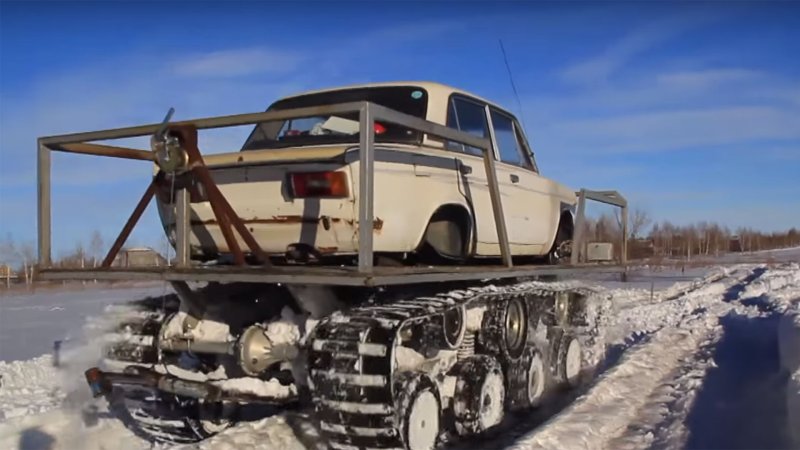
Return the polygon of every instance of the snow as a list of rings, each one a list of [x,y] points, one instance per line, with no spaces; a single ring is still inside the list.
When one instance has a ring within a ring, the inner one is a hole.
[[[160,296],[173,292],[165,284],[140,287],[111,289],[107,288],[60,291],[41,289],[34,293],[6,296],[0,296],[0,361],[27,360],[52,351],[55,341],[73,341],[82,337],[82,327],[87,317],[102,315],[107,305],[121,303],[150,296]]]
[[[300,325],[304,325],[304,317],[296,314],[288,307],[283,307],[281,314],[281,320],[276,320],[267,324],[265,333],[269,338],[273,345],[287,345],[296,346],[301,340],[302,334],[300,329]],[[310,327],[306,329],[310,332]]]
[[[320,440],[317,430],[311,425],[311,421],[308,417],[292,413],[288,413],[283,415],[270,417],[259,421],[244,423],[202,442],[199,446],[200,449],[209,450],[236,450],[246,448],[293,450],[320,449],[325,448],[318,444]]]
[[[29,361],[0,362],[0,406],[0,420],[42,413],[59,405],[64,396],[63,392],[59,383],[59,375],[56,369],[52,367],[52,359],[48,354]]]
[[[791,374],[800,371],[800,309],[787,311],[781,318],[778,329],[779,337],[780,359],[782,368]]]
[[[800,298],[794,293],[795,298],[787,302],[783,301],[789,296],[779,296],[778,300],[787,308],[782,316],[778,327],[779,353],[781,368],[790,374],[787,382],[786,397],[786,408],[788,421],[790,425],[790,436],[794,443],[800,444]],[[785,284],[780,283],[780,287],[795,286],[800,285],[797,281],[800,276],[800,270],[793,272],[794,277],[784,277],[780,282],[789,281]]]
[[[590,280],[556,283],[563,289],[581,286],[591,290],[593,300],[588,316],[600,324],[600,334],[589,345],[587,359],[596,365],[593,377],[560,406],[543,408],[526,417],[509,419],[508,433],[492,437],[493,441],[470,440],[447,444],[452,447],[532,449],[536,448],[611,449],[741,447],[754,448],[800,448],[800,265],[796,264],[800,250],[769,252],[769,257],[782,263],[674,268],[663,270],[644,266],[631,272],[627,282],[602,274]],[[81,372],[98,361],[96,336],[105,320],[93,319],[84,327],[86,316],[103,316],[105,304],[164,293],[163,287],[34,294],[0,299],[0,448],[96,449],[117,447],[152,448],[105,413],[105,401],[91,399]],[[287,411],[259,420],[242,422],[191,448],[212,449],[256,448],[311,449],[324,448],[307,410]],[[223,372],[210,378],[226,390],[264,394],[294,389],[271,380],[225,379]],[[269,333],[297,342],[311,327],[300,318],[284,317]],[[71,338],[61,356],[61,367],[53,367],[52,340]],[[192,376],[169,366],[170,373],[188,377]],[[114,306],[113,312],[125,315],[125,308]],[[397,354],[401,361],[414,355]]]
[[[556,448],[621,448],[616,445],[612,445],[608,438],[618,436],[638,415],[650,396],[660,385],[662,380],[673,371],[678,362],[692,354],[702,340],[707,339],[718,314],[693,314],[699,307],[706,306],[718,309],[731,307],[715,300],[727,287],[722,283],[714,283],[701,290],[686,296],[679,302],[647,306],[641,313],[638,309],[628,309],[637,313],[620,316],[625,327],[638,332],[653,332],[647,343],[628,351],[617,365],[604,373],[590,391],[547,425],[520,439],[512,448],[519,449]],[[669,314],[657,318],[652,311],[657,306],[666,306]],[[631,448],[641,448],[650,442],[636,442]]]

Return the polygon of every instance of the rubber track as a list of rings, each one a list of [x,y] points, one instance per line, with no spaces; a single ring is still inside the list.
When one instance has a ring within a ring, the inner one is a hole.
[[[525,282],[502,287],[493,286],[452,291],[447,293],[358,307],[342,312],[338,312],[320,322],[310,337],[309,366],[312,398],[322,434],[332,448],[349,450],[360,448],[395,448],[404,446],[400,435],[401,417],[406,405],[394,405],[399,386],[394,385],[393,360],[395,347],[399,339],[399,331],[406,326],[429,323],[451,309],[461,307],[498,306],[513,298],[535,299],[539,297],[551,297],[560,292],[580,293],[587,297],[595,292],[589,289],[579,288],[549,289],[538,283]]]
[[[130,430],[139,437],[153,443],[168,444],[184,444],[197,442],[208,437],[199,427],[193,402],[136,387],[115,386],[113,394],[108,398],[110,411]],[[178,303],[174,295],[168,295],[166,299],[159,297],[152,297],[129,303],[133,310],[120,313],[120,320],[105,337],[112,342],[107,347],[105,353],[105,363],[117,366],[136,365],[151,367],[158,362],[157,338],[163,320],[178,309]]]

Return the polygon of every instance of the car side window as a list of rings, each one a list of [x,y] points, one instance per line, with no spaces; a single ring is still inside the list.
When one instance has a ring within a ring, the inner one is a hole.
[[[515,122],[515,128],[517,140],[521,145],[521,149],[526,162],[527,162],[526,166],[534,171],[534,172],[539,173],[539,170],[535,160],[535,158],[524,135],[521,130],[518,122]]]
[[[491,108],[491,119],[500,159],[503,162],[532,169],[530,162],[525,156],[519,141],[518,141],[512,118]]]
[[[482,138],[489,138],[488,125],[486,119],[484,106],[464,99],[453,97],[448,105],[447,124],[448,127],[469,133]],[[459,151],[478,156],[482,156],[483,152],[477,148],[450,141],[447,141],[447,148],[451,150]]]

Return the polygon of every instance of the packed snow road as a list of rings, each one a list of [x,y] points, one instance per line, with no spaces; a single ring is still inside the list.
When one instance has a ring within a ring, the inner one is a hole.
[[[644,449],[649,448],[800,448],[800,412],[800,267],[796,262],[768,266],[742,266],[706,269],[695,281],[682,282],[652,293],[646,288],[609,288],[601,280],[589,286],[603,293],[595,306],[601,334],[592,351],[597,363],[580,388],[525,416],[508,416],[494,434],[483,439],[444,443],[452,449],[499,448],[527,449],[546,448]],[[91,401],[81,373],[98,353],[89,345],[64,353],[62,367],[54,370],[50,356],[0,364],[0,448],[38,449],[107,448],[150,448],[150,444],[136,437],[105,412],[103,401]],[[288,411],[262,420],[241,423],[194,447],[208,449],[253,448],[309,449],[324,448],[304,411]]]

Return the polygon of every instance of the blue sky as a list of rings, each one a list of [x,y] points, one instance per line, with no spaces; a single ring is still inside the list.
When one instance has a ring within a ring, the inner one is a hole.
[[[37,136],[154,122],[174,105],[177,119],[262,110],[277,97],[312,88],[372,81],[425,79],[452,84],[498,102],[519,113],[497,41],[502,38],[521,99],[526,128],[543,174],[578,188],[617,189],[655,218],[681,223],[713,219],[734,228],[745,226],[768,231],[800,226],[800,2],[634,3],[563,3],[393,2],[239,3],[15,2],[0,1],[0,238],[10,234],[15,240],[35,242],[35,140]],[[54,158],[54,257],[99,229],[107,241],[115,237],[144,188],[152,169],[145,163],[98,160],[89,157],[57,154]],[[248,129],[200,134],[204,152],[237,150]],[[158,245],[163,242],[152,207],[131,239],[134,245]]]

